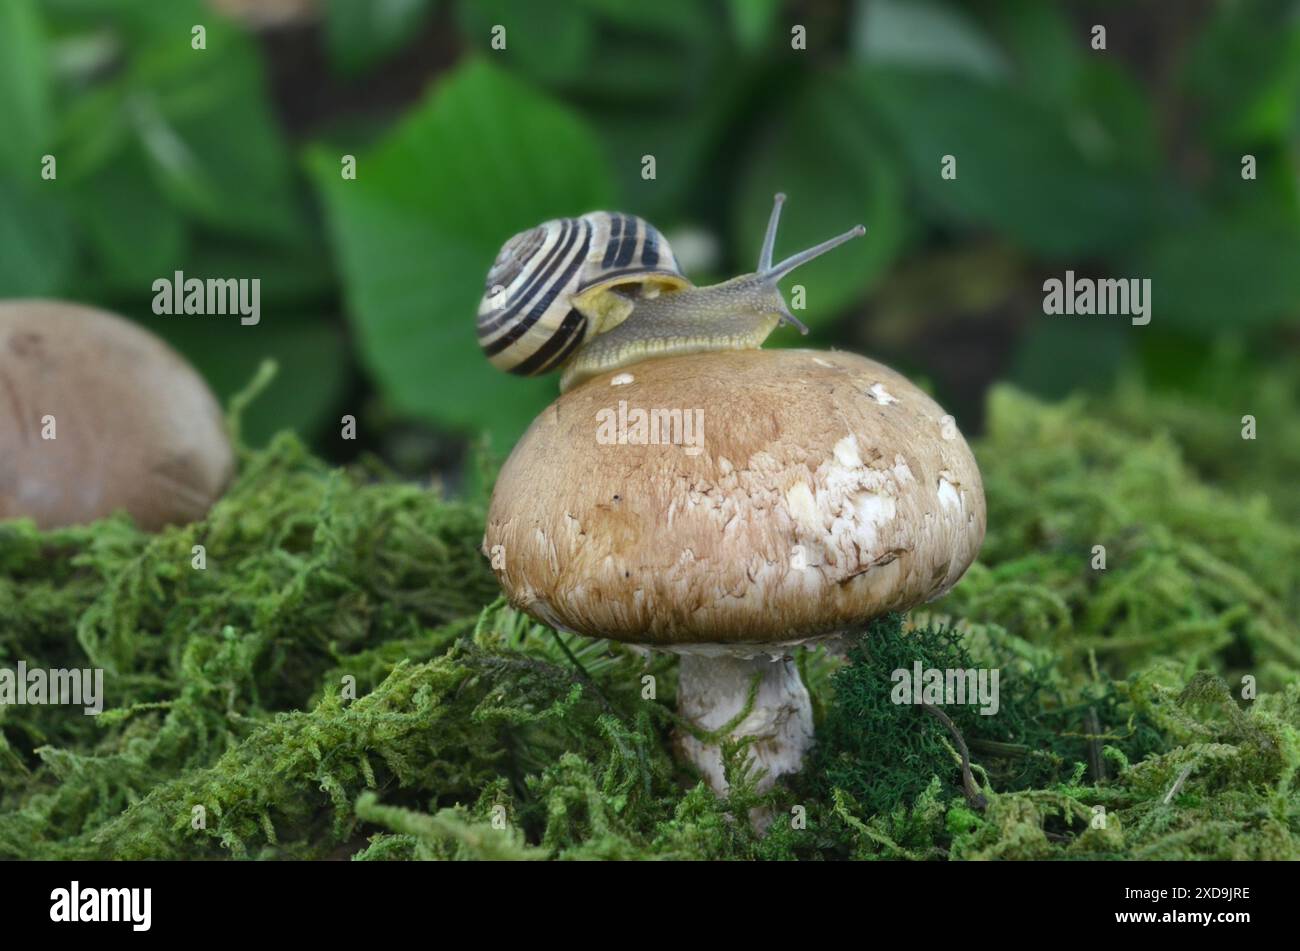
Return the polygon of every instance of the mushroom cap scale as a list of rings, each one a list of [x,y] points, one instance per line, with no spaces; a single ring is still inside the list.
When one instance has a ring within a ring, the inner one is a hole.
[[[0,301],[0,519],[27,517],[43,528],[90,522],[124,508],[145,530],[201,518],[234,473],[234,457],[219,404],[197,372],[164,342],[132,322],[93,308],[51,300]],[[52,419],[50,432],[42,421]]]
[[[964,439],[938,404],[896,371],[853,353],[799,350],[742,350],[651,359],[592,379],[560,397],[535,420],[502,469],[493,497],[483,544],[512,603],[546,623],[582,634],[686,652],[720,644],[728,653],[840,633],[884,612],[907,609],[946,593],[976,557],[985,531],[985,503],[978,467]],[[642,423],[658,414],[659,428],[636,425],[638,409]]]

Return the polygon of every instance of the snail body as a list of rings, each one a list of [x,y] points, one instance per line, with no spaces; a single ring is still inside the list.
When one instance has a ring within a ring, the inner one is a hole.
[[[723,350],[756,349],[779,324],[788,323],[808,332],[787,308],[777,283],[795,268],[866,231],[860,226],[773,265],[772,258],[783,195],[776,196],[756,271],[712,286],[697,287],[683,274],[667,241],[651,224],[633,215],[596,211],[581,217],[548,221],[507,241],[489,272],[477,320],[479,342],[491,362],[500,369],[522,375],[535,375],[562,368],[561,392],[599,373],[627,366],[649,357]]]

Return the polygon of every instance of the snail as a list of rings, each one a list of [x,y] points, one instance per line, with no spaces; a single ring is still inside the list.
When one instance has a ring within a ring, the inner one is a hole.
[[[667,241],[652,225],[637,216],[601,211],[546,222],[507,240],[491,267],[477,315],[478,342],[494,367],[529,377],[562,368],[561,393],[591,377],[655,356],[758,348],[778,324],[790,324],[806,334],[808,329],[789,311],[777,283],[795,269],[866,231],[862,225],[773,264],[772,257],[784,194],[776,194],[755,272],[707,287],[696,287],[682,272]]]

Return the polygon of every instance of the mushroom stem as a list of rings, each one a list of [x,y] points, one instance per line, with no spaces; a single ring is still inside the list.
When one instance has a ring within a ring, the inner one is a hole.
[[[811,701],[792,658],[761,655],[751,658],[682,654],[679,667],[678,712],[707,737],[679,729],[676,742],[682,755],[697,767],[717,794],[725,794],[728,788],[723,773],[721,745],[724,738],[754,738],[749,748],[756,770],[767,771],[757,784],[758,792],[770,788],[781,775],[797,772],[814,737]]]

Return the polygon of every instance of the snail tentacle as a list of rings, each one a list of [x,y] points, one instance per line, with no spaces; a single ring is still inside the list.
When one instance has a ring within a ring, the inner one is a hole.
[[[776,193],[760,253],[757,270],[760,273],[771,269],[776,235],[778,228],[781,210],[786,198],[785,193]]]
[[[857,237],[865,235],[866,227],[860,224],[850,230],[787,258],[777,264],[759,272],[764,280],[775,283],[800,266]]]

